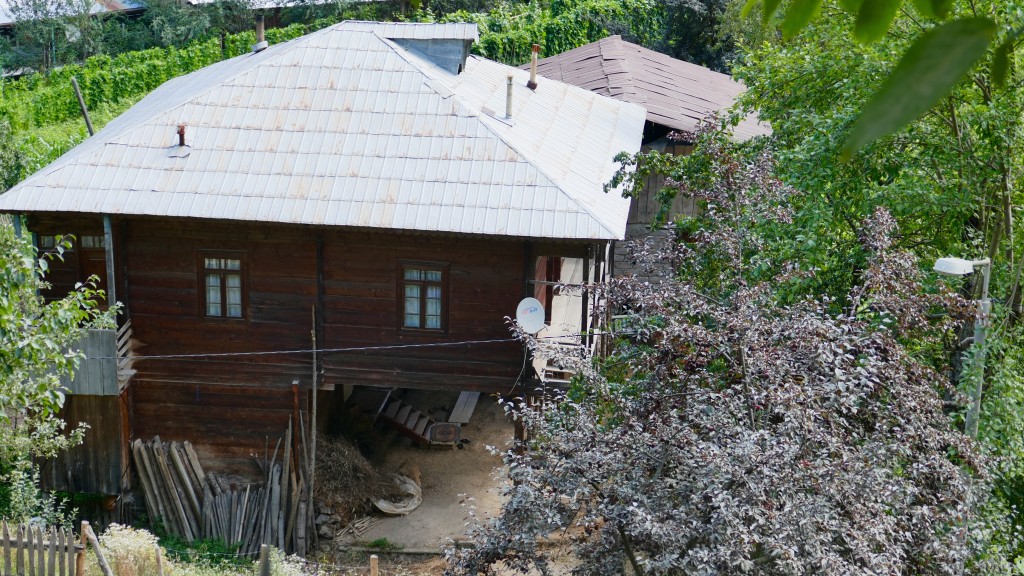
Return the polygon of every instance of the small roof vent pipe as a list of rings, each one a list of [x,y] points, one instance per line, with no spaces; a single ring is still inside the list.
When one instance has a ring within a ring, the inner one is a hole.
[[[512,118],[512,110],[513,88],[513,76],[508,74],[507,79],[507,92],[506,107],[505,116],[508,120]]]
[[[531,55],[530,78],[527,84],[527,87],[532,90],[536,90],[537,86],[537,76],[538,56],[540,48],[539,44],[533,44]]]
[[[179,124],[177,130],[177,134],[179,138],[178,144],[181,148],[185,146],[185,134],[186,124]]]
[[[256,16],[256,37],[257,43],[252,46],[253,53],[257,53],[267,48],[269,45],[265,38],[265,33],[264,16],[260,14]]]

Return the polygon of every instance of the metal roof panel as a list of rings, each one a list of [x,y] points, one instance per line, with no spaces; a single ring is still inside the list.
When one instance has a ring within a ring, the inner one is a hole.
[[[640,108],[552,82],[535,92],[525,89],[525,72],[473,57],[462,74],[454,75],[428,62],[423,55],[386,40],[375,24],[343,23],[297,40],[222,62],[164,84],[99,133],[0,197],[0,211],[78,211],[359,226],[559,238],[615,238],[623,235],[629,202],[601,190],[617,166],[611,159],[617,152],[638,150],[645,113]],[[390,25],[384,34],[423,34],[432,29],[438,38],[476,37],[471,25]],[[507,123],[482,111],[488,103],[503,103],[506,75],[515,76],[514,117],[520,121]],[[176,146],[177,124],[186,123],[187,155]],[[559,211],[558,219],[543,211]]]

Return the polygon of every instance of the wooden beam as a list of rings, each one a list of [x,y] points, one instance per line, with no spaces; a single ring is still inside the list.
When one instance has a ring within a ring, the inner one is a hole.
[[[107,285],[107,303],[112,306],[117,303],[116,290],[113,237],[110,216],[109,214],[104,214],[103,217],[105,255],[106,259]]]

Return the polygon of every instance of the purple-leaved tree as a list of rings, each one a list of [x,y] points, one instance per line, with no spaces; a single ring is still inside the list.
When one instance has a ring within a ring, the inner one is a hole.
[[[652,263],[670,261],[679,274],[656,284],[620,277],[599,288],[607,310],[626,314],[603,357],[575,357],[521,334],[536,354],[552,356],[577,372],[569,392],[532,407],[511,401],[506,408],[523,421],[529,440],[503,454],[509,477],[501,516],[469,527],[475,548],[447,550],[448,575],[491,574],[501,570],[550,572],[550,549],[542,543],[554,535],[573,544],[568,562],[577,574],[880,574],[956,574],[970,554],[966,534],[983,490],[984,464],[968,439],[953,427],[941,398],[950,392],[940,349],[951,328],[971,310],[961,298],[944,288],[926,289],[916,258],[891,246],[898,227],[883,208],[861,227],[866,257],[854,288],[841,299],[807,295],[789,288],[814,273],[771,261],[770,236],[788,233],[788,204],[793,192],[772,176],[770,155],[744,156],[707,128],[692,137],[701,144],[691,160],[694,177],[670,185],[699,199],[702,213],[678,223],[676,237],[663,246],[638,246],[634,256]]]

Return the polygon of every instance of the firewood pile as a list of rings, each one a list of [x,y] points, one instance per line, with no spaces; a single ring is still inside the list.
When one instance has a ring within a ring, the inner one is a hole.
[[[310,495],[309,459],[304,430],[297,435],[291,420],[283,439],[279,439],[269,462],[260,464],[264,474],[263,484],[232,484],[214,473],[205,474],[190,443],[163,443],[158,436],[147,442],[136,440],[131,447],[150,518],[161,522],[170,533],[180,536],[190,543],[199,539],[219,539],[231,546],[238,545],[238,555],[252,555],[257,553],[261,544],[270,544],[288,553],[303,556],[315,545],[314,513]]]

